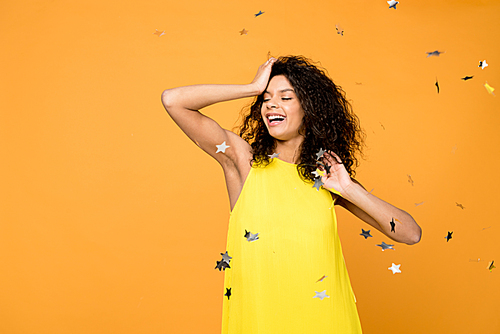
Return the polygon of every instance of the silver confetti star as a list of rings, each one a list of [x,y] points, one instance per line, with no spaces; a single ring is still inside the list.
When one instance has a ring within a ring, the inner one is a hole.
[[[379,245],[375,245],[378,246],[382,247],[382,251],[386,250],[387,249],[393,249],[393,250],[395,249],[391,247],[395,245],[389,245],[384,242],[381,242],[383,243]]]
[[[481,62],[480,60],[479,65],[478,67],[482,67],[480,68],[483,69],[489,65],[486,63],[486,60],[482,61]]]
[[[315,182],[313,186],[313,188],[316,188],[317,190],[318,192],[320,188],[323,184],[323,183],[321,179],[322,178],[317,178],[316,177]]]
[[[231,146],[227,146],[225,141],[220,145],[216,145],[217,149],[216,153],[223,152],[221,153],[225,153],[225,150]]]
[[[445,52],[441,52],[437,50],[430,52],[425,52],[427,53],[427,57],[434,56],[440,56],[441,53],[443,53]]]
[[[315,154],[317,155],[317,159],[318,160],[324,155],[325,151],[321,148],[319,152]]]
[[[399,1],[398,1],[390,0],[392,1],[387,1],[387,2],[389,5],[389,9],[392,8],[394,8],[396,11],[396,8],[397,10],[396,5],[399,4]]]
[[[273,153],[272,155],[267,155],[271,158],[278,158],[280,153]]]
[[[258,234],[260,233],[253,234],[249,231],[246,231],[245,229],[245,233],[244,237],[248,239],[246,240],[250,242],[253,241],[255,241],[259,239]]]
[[[325,298],[330,298],[330,296],[326,295],[326,290],[325,290],[321,292],[319,292],[315,291],[316,295],[312,297],[315,298],[320,298],[320,300],[323,300]]]
[[[215,268],[213,269],[219,269],[219,271],[224,270],[224,272],[226,268],[231,268],[229,264],[226,262],[222,260],[220,261],[216,261],[217,263]]]
[[[391,232],[394,232],[395,234],[395,224],[394,219],[393,217],[390,223],[391,227]]]
[[[362,228],[362,233],[360,235],[365,237],[365,241],[368,237],[372,237],[370,233],[371,230],[366,231],[363,229]]]
[[[232,258],[232,257],[229,256],[227,251],[224,253],[220,253],[222,256],[223,261],[227,262],[228,264]]]
[[[387,269],[392,270],[393,274],[397,273],[401,273],[401,270],[399,269],[401,265],[402,264],[396,265],[393,263],[392,262],[392,266]]]

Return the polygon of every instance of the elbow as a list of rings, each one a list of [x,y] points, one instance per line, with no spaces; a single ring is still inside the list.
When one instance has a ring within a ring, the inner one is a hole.
[[[421,240],[422,231],[420,227],[417,225],[415,229],[411,234],[409,237],[409,241],[405,243],[407,243],[409,245],[413,245],[417,243]]]
[[[173,89],[167,89],[163,91],[161,97],[162,103],[166,111],[171,115],[173,110],[178,108],[181,104],[181,99],[180,101],[181,96],[176,88],[171,88]]]
[[[167,112],[169,112],[169,108],[170,108],[172,104],[170,90],[168,89],[163,91],[161,97],[162,103]]]

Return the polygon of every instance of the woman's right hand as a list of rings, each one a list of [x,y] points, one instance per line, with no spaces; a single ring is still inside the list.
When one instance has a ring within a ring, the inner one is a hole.
[[[255,77],[251,83],[256,89],[259,93],[256,95],[260,95],[266,88],[267,87],[273,64],[275,63],[277,59],[273,57],[272,57],[259,67],[259,68]]]

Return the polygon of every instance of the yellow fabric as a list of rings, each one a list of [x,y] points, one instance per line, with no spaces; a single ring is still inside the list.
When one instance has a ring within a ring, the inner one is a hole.
[[[355,303],[338,236],[334,204],[330,193],[322,188],[318,191],[299,177],[296,166],[275,158],[268,166],[251,168],[239,198],[231,214],[229,225],[227,245],[231,268],[225,270],[224,294],[231,287],[230,299],[224,296],[222,334],[291,334],[320,333],[325,334],[362,333]],[[244,230],[258,234],[258,240],[248,242]],[[329,298],[313,298],[317,293],[325,290]],[[324,276],[328,276],[318,282]]]

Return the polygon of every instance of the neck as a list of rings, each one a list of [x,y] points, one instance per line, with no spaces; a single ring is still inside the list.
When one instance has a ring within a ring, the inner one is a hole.
[[[303,137],[297,137],[296,139],[285,141],[275,140],[275,153],[279,153],[279,159],[289,163],[295,164],[299,164],[300,162],[301,145],[303,141]]]

